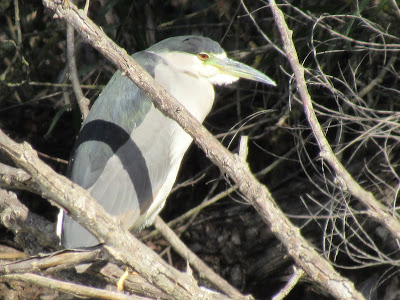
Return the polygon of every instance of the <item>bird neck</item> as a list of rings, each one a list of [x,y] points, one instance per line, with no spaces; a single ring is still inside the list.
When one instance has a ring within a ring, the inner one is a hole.
[[[167,89],[190,113],[197,118],[199,122],[203,122],[205,118],[211,109],[215,98],[215,93],[213,85],[205,79],[194,76],[194,75],[179,71],[167,64],[159,64],[155,69],[155,80]]]

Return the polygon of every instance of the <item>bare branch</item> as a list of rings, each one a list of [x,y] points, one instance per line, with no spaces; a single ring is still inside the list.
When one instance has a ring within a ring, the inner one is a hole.
[[[152,298],[161,299],[169,299],[172,297],[156,287],[147,281],[137,273],[133,273],[133,276],[128,276],[124,282],[124,290],[134,292],[138,294],[142,294]],[[110,282],[116,286],[118,282],[124,273],[122,269],[116,265],[112,263],[108,263],[98,271],[95,275],[101,274],[109,282]],[[89,268],[88,272],[90,273],[93,271]]]
[[[285,287],[276,295],[271,299],[274,300],[280,300],[285,298],[296,285],[299,281],[305,274],[304,270],[295,266],[293,266],[293,274]]]
[[[79,297],[88,297],[98,299],[129,300],[135,299],[140,300],[148,299],[150,298],[141,297],[137,296],[127,295],[123,293],[108,291],[101,289],[94,288],[66,282],[30,273],[25,273],[21,274],[17,274],[3,275],[2,279],[21,281],[37,285],[44,287],[49,288],[65,293]]]
[[[329,143],[326,138],[313,109],[312,100],[308,91],[304,75],[304,69],[299,62],[292,38],[292,33],[289,29],[282,13],[277,6],[274,0],[270,0],[269,2],[284,44],[284,48],[296,78],[296,82],[297,88],[304,106],[304,110],[316,140],[320,149],[320,156],[327,161],[337,174],[338,181],[343,183],[341,188],[349,191],[352,195],[358,199],[367,207],[369,216],[387,227],[396,238],[400,238],[400,223],[396,217],[393,217],[386,207],[376,200],[372,193],[368,192],[361,187],[358,182],[354,180],[350,173],[344,167],[335,155]]]
[[[128,230],[124,229],[117,219],[107,214],[104,210],[90,195],[87,191],[55,172],[40,160],[35,152],[27,143],[17,144],[0,131],[0,148],[11,157],[14,161],[34,178],[34,188],[41,193],[43,197],[55,201],[73,215],[79,223],[83,225],[101,241],[105,243],[105,248],[113,257],[136,270],[150,282],[154,282],[158,286],[173,297],[192,299],[196,298],[211,297],[219,298],[219,294],[212,297],[201,290],[183,274],[170,267],[147,247],[139,242]],[[181,283],[176,286],[176,282]]]
[[[74,28],[69,24],[67,24],[67,50],[68,66],[70,74],[70,78],[75,95],[78,104],[82,115],[82,119],[85,119],[89,112],[89,107],[90,101],[83,94],[80,84],[78,75],[78,71],[76,65],[74,34]]]
[[[155,228],[163,235],[175,250],[178,253],[184,258],[199,272],[201,277],[205,278],[211,283],[217,287],[222,291],[228,295],[235,298],[240,298],[247,299],[244,297],[233,287],[225,280],[217,274],[209,267],[194,253],[190,250],[168,226],[158,215],[155,219],[154,224]]]
[[[167,91],[156,83],[151,76],[142,70],[125,51],[119,48],[81,12],[72,5],[67,9],[55,1],[43,0],[45,6],[55,11],[56,15],[67,20],[98,50],[115,64],[124,74],[138,85],[161,111],[178,122],[186,132],[190,134],[202,150],[206,153],[208,157],[233,179],[238,185],[239,189],[260,214],[276,235],[284,244],[292,256],[306,271],[314,280],[328,289],[330,293],[341,298],[347,298],[364,299],[355,289],[353,284],[339,275],[326,260],[322,259],[312,246],[302,237],[297,227],[293,226],[275,203],[268,189],[258,182],[243,163],[229,152],[187,112],[185,108],[169,95]],[[112,232],[113,236],[107,238],[105,247],[116,259],[125,260],[126,256],[116,251],[114,238],[118,235],[121,240],[130,240],[129,236],[122,236],[116,231],[117,227],[111,226],[110,230],[104,231],[95,228],[94,224],[86,224],[89,230],[102,240],[106,237],[106,234]],[[77,217],[77,221],[83,224],[83,219],[78,217],[78,211],[63,201],[67,208],[71,208],[72,216]],[[148,269],[154,267],[149,265]],[[91,217],[86,213],[86,217]],[[91,213],[96,214],[93,210]]]
[[[42,217],[29,211],[16,197],[15,193],[1,189],[0,190],[0,222],[15,234],[15,238],[21,246],[25,246],[24,249],[31,252],[29,254],[37,254],[41,249],[37,249],[37,243],[43,247],[57,247],[59,238],[55,235],[54,228],[54,224],[46,220]]]
[[[59,253],[55,254],[42,255],[39,257],[31,257],[27,259],[21,261],[4,263],[0,263],[0,273],[1,275],[17,273],[47,272],[52,273],[60,269],[65,269],[73,267],[77,265],[89,262],[93,262],[96,258],[100,256],[100,249],[90,251],[79,251],[75,252],[71,251],[63,251]]]
[[[24,171],[18,168],[15,168],[2,163],[0,163],[0,187],[12,189],[17,189],[28,190],[32,191],[31,184],[30,185],[31,176]]]

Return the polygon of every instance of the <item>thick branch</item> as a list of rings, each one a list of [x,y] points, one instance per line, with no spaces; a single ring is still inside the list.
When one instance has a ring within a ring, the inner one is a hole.
[[[32,191],[31,183],[30,182],[31,176],[24,171],[18,168],[15,168],[2,163],[0,163],[0,187],[11,189],[15,189]]]
[[[41,273],[42,275],[53,274],[58,271],[73,268],[81,264],[92,263],[97,260],[101,260],[103,255],[100,248],[94,250],[80,251],[69,251],[65,250],[58,253],[53,253],[46,255],[41,255],[18,261],[0,261],[0,275],[28,273]],[[170,299],[170,296],[165,293],[151,284],[142,277],[137,274],[136,276],[130,276],[124,281],[125,290],[146,295],[152,298],[163,299]],[[99,270],[95,268],[87,271],[90,274],[98,277],[100,273],[109,282],[113,283],[115,285],[124,272],[119,267],[112,263],[108,263]]]
[[[27,143],[17,144],[0,131],[0,148],[12,158],[14,162],[32,176],[32,181],[36,190],[40,192],[43,197],[54,201],[68,210],[77,221],[84,226],[102,242],[106,243],[105,248],[113,257],[134,269],[150,282],[155,284],[172,297],[181,299],[224,298],[217,295],[211,295],[203,291],[185,275],[172,268],[147,247],[138,241],[129,231],[124,229],[119,221],[105,212],[104,208],[93,199],[87,191],[55,172],[38,158],[37,154]]]
[[[191,135],[199,146],[213,162],[217,165],[237,183],[240,191],[252,204],[279,239],[284,243],[289,252],[298,264],[302,266],[313,279],[328,289],[331,294],[339,298],[349,298],[360,299],[364,298],[354,288],[353,283],[340,276],[327,261],[323,259],[307,241],[302,237],[298,228],[293,226],[276,204],[267,188],[259,183],[243,162],[228,151],[192,116],[187,112],[185,108],[162,87],[154,81],[152,77],[148,74],[122,49],[105,36],[102,30],[100,29],[72,4],[70,8],[65,8],[55,1],[43,0],[44,5],[55,12],[57,16],[72,24],[77,31],[85,37],[87,41],[117,66],[125,75],[136,83],[149,97],[157,108],[180,124],[185,131]],[[120,252],[116,254],[112,239],[108,239],[105,246],[117,259],[124,259]],[[92,225],[87,228],[103,239],[107,232],[100,232]],[[73,210],[72,215],[77,216],[78,210]],[[114,227],[109,230],[118,235]],[[81,224],[83,219],[77,219]],[[149,268],[155,267],[149,264]]]
[[[134,273],[134,276],[128,276],[124,282],[124,290],[141,294],[145,295],[151,298],[158,299],[170,299],[171,297],[167,294],[148,282],[140,276]],[[116,265],[112,263],[108,263],[93,275],[97,276],[100,274],[105,277],[106,280],[117,286],[117,283],[124,273],[124,271]],[[88,273],[95,272],[95,270],[88,269]]]
[[[21,203],[13,192],[4,190],[0,188],[0,219],[2,224],[14,233],[15,238],[24,249],[29,251],[31,255],[37,253],[43,249],[37,247],[37,243],[43,247],[56,247],[59,240],[54,231],[54,224],[44,219],[44,218],[29,211],[27,207]],[[21,169],[21,173],[28,175],[24,172]]]

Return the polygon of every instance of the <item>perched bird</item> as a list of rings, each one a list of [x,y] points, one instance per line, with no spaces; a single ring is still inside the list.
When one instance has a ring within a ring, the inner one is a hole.
[[[117,71],[111,79],[92,107],[77,138],[70,163],[69,176],[71,180],[89,191],[92,196],[111,214],[119,217],[125,227],[133,231],[138,231],[151,224],[164,205],[166,199],[174,183],[183,157],[192,139],[175,121],[163,115],[134,83]],[[230,59],[218,43],[206,37],[190,35],[168,38],[132,56],[154,79],[171,93],[195,117],[202,122],[210,111],[215,98],[214,85],[227,85],[244,78],[272,85],[276,84],[269,77],[248,66]],[[62,227],[62,245],[67,248],[76,248],[93,246],[99,243],[95,237],[62,211],[59,216],[59,223]]]

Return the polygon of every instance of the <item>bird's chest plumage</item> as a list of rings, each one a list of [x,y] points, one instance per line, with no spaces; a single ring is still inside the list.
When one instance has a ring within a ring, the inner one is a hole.
[[[202,123],[210,111],[212,107],[215,95],[214,88],[207,80],[196,77],[190,74],[178,71],[166,64],[160,64],[155,70],[155,80],[158,82],[172,94],[198,121]],[[191,138],[175,121],[171,120],[171,126],[170,130],[171,134],[171,159],[175,160],[180,160],[190,144],[192,140]]]
[[[152,107],[147,117],[148,126],[156,126],[160,129],[158,136],[159,141],[154,141],[148,144],[149,149],[146,153],[154,153],[154,155],[146,157],[149,169],[158,171],[150,177],[158,182],[152,182],[153,190],[153,199],[144,214],[140,216],[136,223],[142,227],[152,223],[154,218],[163,206],[168,195],[174,183],[183,157],[187,149],[192,142],[192,138],[173,120],[165,116],[153,106]],[[202,122],[211,109],[214,98],[214,89],[212,85],[206,81],[195,78],[190,75],[175,71],[166,65],[160,64],[155,70],[155,80],[165,88],[201,122]],[[153,157],[161,150],[169,152],[162,155],[165,161],[158,161],[157,166],[152,166]],[[163,124],[154,124],[153,120],[157,120]],[[165,167],[167,171],[165,174],[161,169]],[[165,175],[158,176],[160,173]]]
[[[146,139],[138,138],[138,134],[141,129],[133,133],[132,139],[144,143],[139,147],[144,150],[145,158],[148,168],[152,173],[150,177],[152,181],[153,193],[153,199],[150,206],[140,216],[135,224],[141,227],[152,223],[154,218],[163,206],[168,195],[174,183],[183,157],[187,149],[192,142],[192,138],[173,120],[165,116],[153,106],[152,106],[141,128],[156,128],[152,131],[157,135]],[[211,109],[214,99],[214,88],[208,81],[197,78],[185,73],[177,72],[166,65],[161,64],[155,68],[155,80],[165,88],[193,115],[202,123]],[[158,155],[162,155],[163,159],[155,159],[153,158]]]
[[[87,189],[91,194],[110,214],[117,215],[126,227],[137,230],[152,223],[155,217],[162,207],[174,183],[183,157],[192,139],[175,121],[163,115],[137,86],[118,71],[110,81],[93,106],[79,136],[71,161],[70,178],[76,183]],[[274,85],[273,81],[256,70],[229,59],[219,44],[207,38],[196,36],[182,36],[164,40],[141,52],[134,54],[133,58],[160,84],[172,94],[198,121],[202,122],[211,109],[215,95],[212,84],[221,85],[229,84],[241,77]],[[92,246],[99,242],[92,234],[67,216],[63,222],[64,228],[63,244],[68,247]]]
[[[161,64],[155,68],[155,80],[168,90],[186,109],[202,123],[204,119],[210,111],[214,100],[215,95],[213,86],[208,80],[201,78],[195,76],[175,69],[166,64]]]

